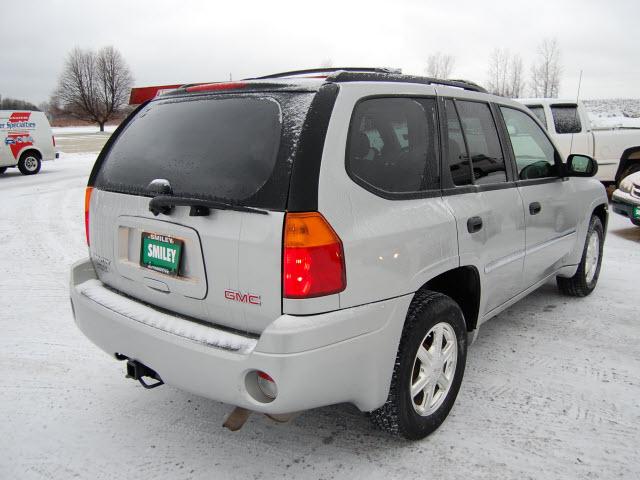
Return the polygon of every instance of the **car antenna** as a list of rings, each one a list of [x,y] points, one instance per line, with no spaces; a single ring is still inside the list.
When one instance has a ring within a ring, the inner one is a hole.
[[[583,72],[581,68],[580,72],[578,85],[576,97],[576,108],[574,118],[574,126],[577,121],[578,114],[579,100],[580,91]],[[572,133],[571,136],[570,149],[569,153],[572,154],[573,142],[574,137],[575,133]]]

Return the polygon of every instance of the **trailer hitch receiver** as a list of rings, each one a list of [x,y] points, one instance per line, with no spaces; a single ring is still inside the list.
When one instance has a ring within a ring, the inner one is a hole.
[[[140,362],[131,359],[127,359],[127,373],[126,378],[130,378],[138,381],[144,388],[149,389],[155,388],[164,384],[160,376],[153,370]],[[142,377],[147,377],[156,380],[156,383],[149,384]]]

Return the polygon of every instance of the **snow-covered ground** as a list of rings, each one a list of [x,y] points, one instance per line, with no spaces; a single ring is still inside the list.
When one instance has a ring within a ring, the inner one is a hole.
[[[601,117],[590,113],[589,116],[593,129],[627,128],[636,128],[640,129],[640,118],[630,118],[622,116]]]
[[[52,127],[53,134],[56,135],[77,134],[84,133],[99,133],[99,128],[96,124],[95,126],[81,126],[59,127]],[[117,128],[117,125],[105,125],[104,132],[111,133]]]
[[[604,129],[611,128],[640,128],[640,99],[596,99],[594,100],[584,100],[583,102],[588,111],[591,123],[594,128],[600,128]]]
[[[563,298],[551,282],[482,327],[478,341],[470,348],[466,374],[458,400],[448,420],[430,438],[414,443],[397,440],[373,429],[365,416],[348,404],[307,411],[289,424],[275,424],[263,416],[253,415],[243,429],[234,434],[220,427],[231,407],[168,387],[147,391],[124,376],[124,366],[93,347],[74,325],[68,298],[69,264],[86,255],[83,221],[83,191],[95,154],[67,154],[57,161],[44,163],[41,174],[24,178],[15,169],[0,177],[0,453],[0,479],[177,479],[272,478],[375,479],[410,478],[469,479],[637,479],[640,469],[640,316],[639,312],[640,228],[612,213],[599,287],[588,299]]]

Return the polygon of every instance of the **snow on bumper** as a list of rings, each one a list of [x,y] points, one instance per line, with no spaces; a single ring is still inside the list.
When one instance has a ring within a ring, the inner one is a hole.
[[[261,412],[277,414],[298,411],[343,402],[353,403],[363,411],[370,411],[382,405],[386,400],[401,331],[412,295],[329,313],[300,317],[289,315],[281,315],[257,338],[233,333],[162,312],[111,290],[98,281],[89,259],[77,263],[72,267],[70,292],[76,324],[90,340],[110,355],[118,353],[139,361],[156,371],[166,383],[202,396]],[[268,404],[255,399],[247,389],[247,375],[256,370],[266,371],[275,381],[279,390],[276,399]]]

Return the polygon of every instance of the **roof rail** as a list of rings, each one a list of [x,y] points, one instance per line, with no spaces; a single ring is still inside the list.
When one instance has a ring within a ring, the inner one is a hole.
[[[440,85],[460,88],[466,90],[484,93],[488,93],[486,89],[473,82],[462,80],[452,80],[418,76],[398,74],[393,72],[382,72],[344,71],[345,70],[336,72],[328,77],[327,81],[339,83],[342,82],[365,81],[405,82],[406,83],[416,83],[432,85]]]
[[[292,76],[296,75],[329,73],[350,72],[376,73],[383,74],[401,74],[401,69],[370,67],[326,67],[324,68],[317,68],[300,70],[296,70],[272,74],[263,76],[244,79],[245,80],[253,80],[272,79]]]

